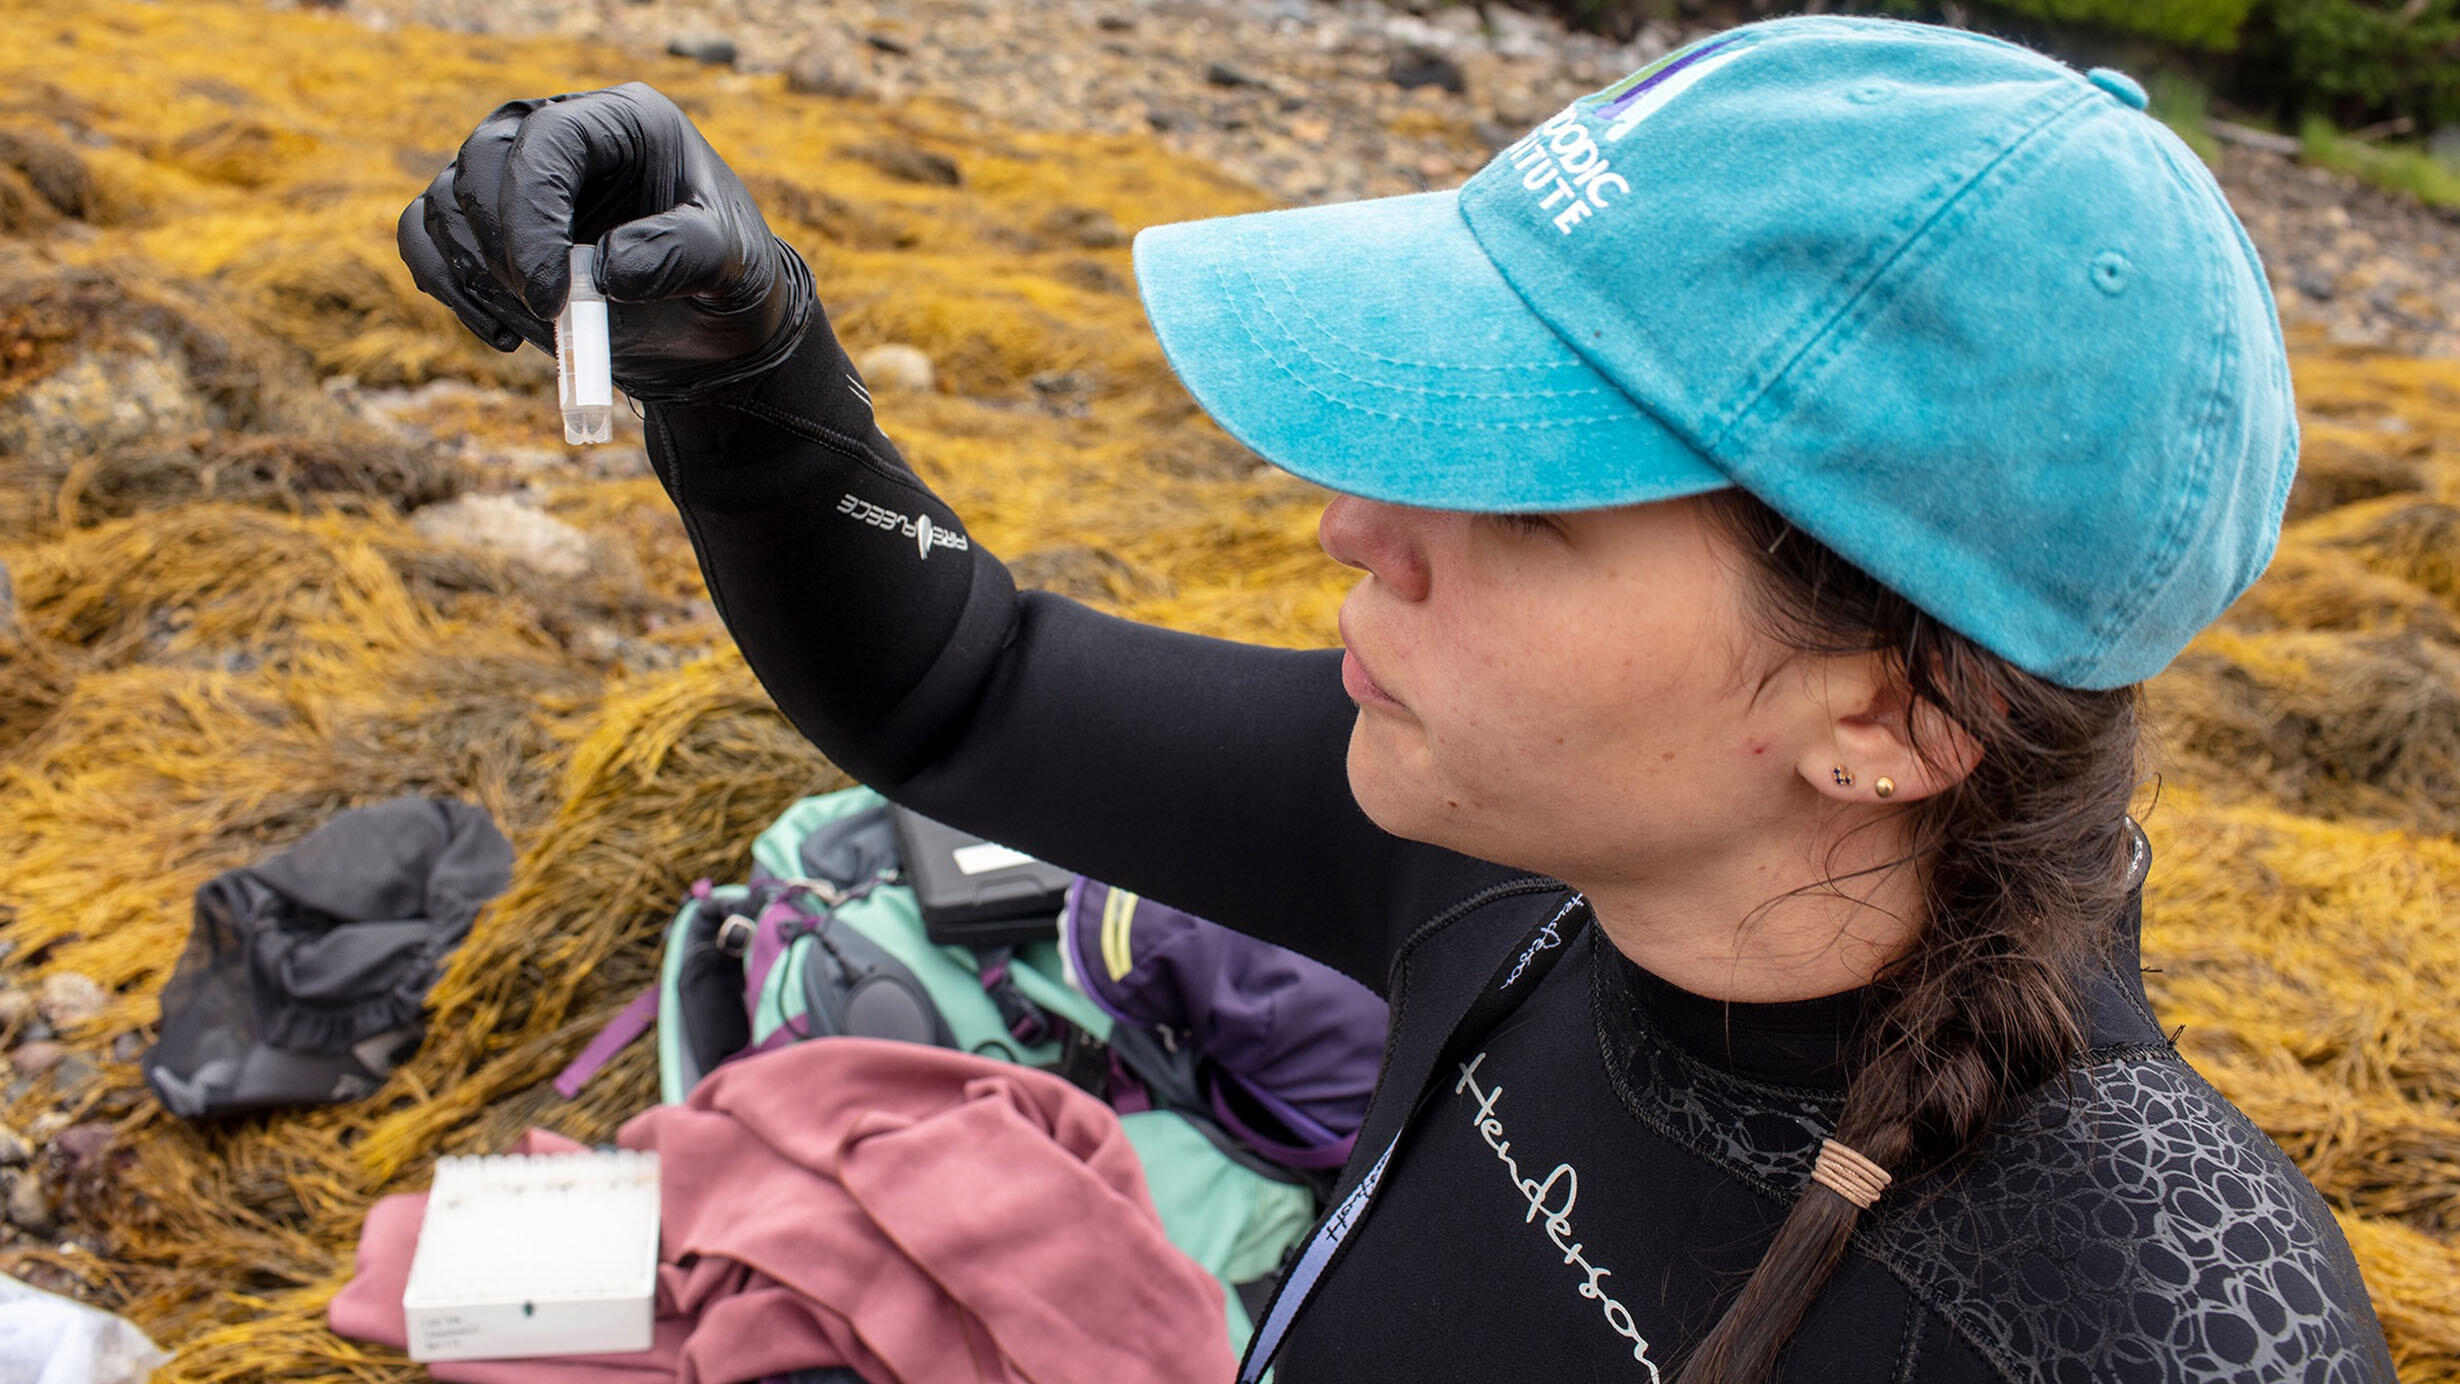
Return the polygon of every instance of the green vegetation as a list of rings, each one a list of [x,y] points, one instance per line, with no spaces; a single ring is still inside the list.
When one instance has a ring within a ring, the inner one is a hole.
[[[2208,165],[2217,163],[2220,151],[2218,142],[2210,131],[2209,92],[2202,82],[2182,71],[2164,69],[2148,74],[2145,83],[2150,100],[2148,112],[2167,125]]]
[[[2078,24],[2120,33],[2137,35],[2196,50],[2225,51],[2233,50],[2257,0],[1993,0],[1993,8],[2056,24]]]
[[[2460,124],[2460,0],[1973,0],[1980,28],[2004,27],[2087,65],[2097,60],[2125,66],[2139,77],[2170,62],[2188,66],[2236,105],[2294,125],[2304,113],[2323,113],[2346,129],[2405,118],[2419,132]],[[1627,38],[1646,20],[1690,15],[1713,23],[1736,22],[1766,12],[1766,6],[1711,0],[1704,10],[1683,8],[1676,0],[1516,0],[1579,27]],[[1945,18],[1951,0],[1834,0],[1833,9],[1930,20]],[[2192,119],[2171,122],[2183,130],[2195,128]]]
[[[2266,32],[2256,48],[2260,67],[2247,75],[2262,82],[2258,89],[2284,111],[2323,111],[2344,124],[2407,117],[2422,129],[2460,122],[2460,0],[2266,0],[2258,18]]]
[[[2309,116],[2300,131],[2306,161],[2334,169],[2393,190],[2409,194],[2432,206],[2460,210],[2460,171],[2415,146],[2370,143],[2342,133],[2322,116]]]
[[[2460,210],[2460,171],[2417,145],[2376,142],[2340,131],[2327,117],[2311,114],[2300,126],[2301,159],[2416,198],[2431,206]],[[2196,77],[2175,68],[2149,72],[2144,79],[2150,98],[2149,113],[2164,122],[2207,164],[2217,163],[2221,146],[2209,127],[2212,119],[2209,89]]]

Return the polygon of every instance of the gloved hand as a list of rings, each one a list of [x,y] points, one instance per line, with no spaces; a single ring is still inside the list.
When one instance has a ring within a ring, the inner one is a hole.
[[[597,279],[608,300],[614,380],[628,394],[651,402],[682,399],[756,376],[790,354],[812,316],[816,292],[802,258],[771,234],[748,191],[672,101],[642,82],[609,89],[506,103],[484,120],[399,223],[399,248],[418,286],[453,309],[467,327],[501,351],[515,351],[524,339],[553,354],[553,321],[566,299],[569,246],[594,242],[599,248]]]

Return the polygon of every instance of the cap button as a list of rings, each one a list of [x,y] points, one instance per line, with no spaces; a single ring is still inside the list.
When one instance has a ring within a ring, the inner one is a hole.
[[[2124,73],[2108,67],[2096,67],[2085,73],[2087,79],[2133,109],[2144,110],[2148,105],[2148,94],[2139,83]]]

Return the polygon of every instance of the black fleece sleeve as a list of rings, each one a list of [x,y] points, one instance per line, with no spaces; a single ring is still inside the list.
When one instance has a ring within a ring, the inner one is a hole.
[[[1136,625],[1044,593],[1018,594],[1004,568],[905,464],[875,422],[867,392],[824,322],[817,319],[792,358],[752,383],[707,400],[651,407],[648,432],[656,472],[680,510],[719,613],[780,710],[844,770],[922,813],[1316,957],[1381,990],[1390,952],[1407,926],[1494,874],[1494,867],[1385,835],[1362,815],[1348,792],[1344,757],[1354,710],[1340,685],[1337,653],[1274,650]]]

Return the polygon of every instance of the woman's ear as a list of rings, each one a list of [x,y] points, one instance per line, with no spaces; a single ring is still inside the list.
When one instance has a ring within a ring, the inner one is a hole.
[[[1904,682],[1874,654],[1851,660],[1852,668],[1834,668],[1826,681],[1832,753],[1806,752],[1798,769],[1814,790],[1838,802],[1917,802],[1959,784],[1981,762],[1982,747],[1967,730],[1931,703],[1915,698]]]

